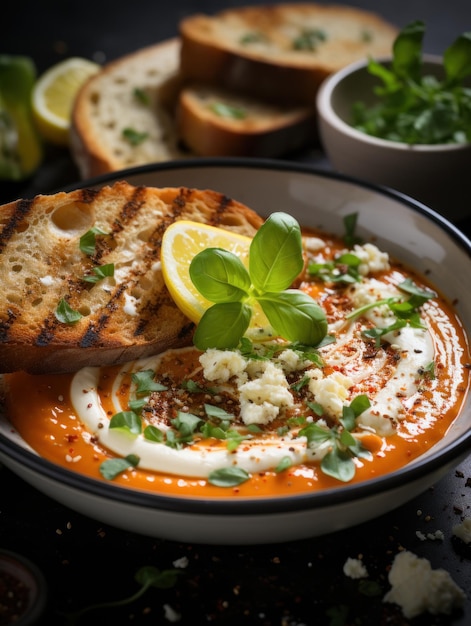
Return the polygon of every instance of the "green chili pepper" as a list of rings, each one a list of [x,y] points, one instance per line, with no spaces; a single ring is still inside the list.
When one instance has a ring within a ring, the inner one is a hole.
[[[36,77],[36,69],[34,63],[29,57],[21,56],[0,55],[0,179],[18,181],[31,176],[39,166],[43,157],[42,145],[33,122],[31,108],[31,96]]]

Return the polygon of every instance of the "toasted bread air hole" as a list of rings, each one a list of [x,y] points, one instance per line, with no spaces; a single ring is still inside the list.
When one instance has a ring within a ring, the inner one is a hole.
[[[95,219],[94,213],[89,205],[81,203],[67,203],[57,208],[51,215],[51,223],[57,234],[67,237],[77,237],[83,235],[93,226]]]

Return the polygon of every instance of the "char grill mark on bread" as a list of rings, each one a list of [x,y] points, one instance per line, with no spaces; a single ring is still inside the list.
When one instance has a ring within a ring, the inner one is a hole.
[[[0,371],[61,372],[76,370],[83,366],[120,363],[156,353],[170,347],[190,344],[194,325],[177,308],[164,284],[160,266],[161,237],[168,225],[179,219],[188,219],[226,228],[252,237],[263,220],[252,210],[218,192],[183,188],[164,188],[136,187],[122,181],[99,189],[87,189],[47,196],[38,196],[32,201],[17,201],[0,207],[0,274],[3,290],[0,300]],[[56,318],[56,309],[61,300],[83,315],[77,323],[67,324]],[[104,234],[97,234],[95,251],[89,256],[80,249],[80,238],[92,228],[99,228]],[[114,265],[114,275],[92,284],[83,280],[83,276],[92,275],[94,268],[107,264]]]

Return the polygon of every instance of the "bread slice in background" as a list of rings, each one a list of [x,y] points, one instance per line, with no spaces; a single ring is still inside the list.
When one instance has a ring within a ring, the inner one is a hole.
[[[389,56],[398,30],[375,13],[347,6],[300,3],[236,8],[224,10],[214,15],[195,14],[182,20],[179,27],[181,41],[180,72],[184,80],[223,86],[244,94],[264,98],[273,102],[314,104],[316,92],[320,84],[328,75],[357,60],[372,56]]]
[[[179,63],[180,41],[173,39],[137,51],[109,63],[87,81],[77,95],[72,112],[70,139],[71,154],[83,179],[102,174],[148,163],[166,161],[190,156],[180,148],[174,124],[174,111],[176,98],[180,88]],[[142,141],[133,144],[126,130],[144,135]]]
[[[207,85],[187,85],[180,91],[176,111],[176,121],[177,133],[184,144],[195,154],[206,157],[225,156],[275,157],[284,155],[301,148],[314,141],[317,135],[316,115],[314,107],[277,106],[258,99],[242,96],[231,91]]]
[[[19,200],[0,207],[0,276],[2,287],[0,298],[0,373],[24,370],[35,373],[75,371],[84,366],[122,363],[176,346],[190,344],[194,326],[177,308],[164,284],[160,264],[161,237],[168,225],[179,219],[188,219],[210,224],[253,237],[263,220],[251,209],[214,191],[176,188],[135,187],[123,181],[98,189],[88,189],[38,196],[31,200]],[[75,323],[63,323],[56,318],[56,309],[62,300],[83,316]],[[114,276],[90,284],[82,278],[94,273],[93,267],[114,264]],[[80,246],[80,237],[95,227],[106,234],[97,234],[93,254],[84,253]]]

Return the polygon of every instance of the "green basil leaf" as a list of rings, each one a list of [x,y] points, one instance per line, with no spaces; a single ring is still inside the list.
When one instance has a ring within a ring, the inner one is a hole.
[[[335,436],[330,429],[320,426],[316,423],[312,423],[299,431],[298,434],[299,437],[306,437],[308,445],[314,442],[319,443],[325,442],[334,438]]]
[[[227,468],[222,468],[211,472],[208,477],[208,482],[214,486],[225,487],[229,487],[236,486],[245,482],[251,477],[244,469],[237,467],[229,467]]]
[[[187,437],[192,434],[196,431],[199,425],[203,420],[199,417],[191,413],[187,413],[182,411],[178,411],[177,418],[171,420],[172,425],[178,430],[180,434],[183,438]]]
[[[275,470],[276,473],[280,473],[292,467],[293,463],[291,457],[289,456],[284,456],[280,461],[276,467]]]
[[[234,420],[234,415],[227,412],[223,409],[219,407],[205,403],[204,407],[205,411],[208,416],[217,418],[223,420]]]
[[[447,77],[447,81],[451,83],[455,83],[459,82],[471,74],[471,32],[466,32],[456,39],[454,43],[449,48],[445,50],[443,59]]]
[[[211,302],[235,302],[240,301],[247,296],[251,285],[250,277],[240,258],[226,250],[218,248],[207,248],[196,255],[190,263],[189,272],[191,280],[200,293]]]
[[[147,370],[143,370],[132,374],[132,380],[136,386],[136,395],[140,396],[142,395],[146,395],[151,392],[156,391],[164,391],[168,388],[154,380],[155,372],[150,369]]]
[[[109,429],[115,429],[120,430],[128,434],[136,436],[141,433],[142,427],[142,423],[141,418],[137,414],[132,411],[123,411],[114,415],[111,419],[109,425]]]
[[[73,324],[78,322],[82,317],[81,313],[79,311],[72,309],[68,303],[65,299],[61,299],[56,309],[55,314],[56,319],[60,322],[67,324]]]
[[[251,307],[240,302],[229,302],[215,304],[205,311],[196,328],[193,339],[194,344],[198,349],[203,350],[210,348],[225,349],[236,348],[249,325],[252,313]]]
[[[275,211],[265,222],[256,233],[251,243],[249,258],[249,272],[252,283],[258,292],[279,292],[288,288],[303,269],[304,263],[303,259],[301,231],[298,223],[294,218],[287,214]]]
[[[361,414],[371,406],[369,398],[366,394],[359,394],[353,398],[350,404],[349,408],[353,411],[355,418]],[[351,430],[353,429],[348,429]]]
[[[328,326],[324,311],[310,296],[298,290],[293,289],[277,294],[264,294],[258,300],[266,316],[276,333],[287,340],[313,346],[319,344],[326,335]]]
[[[164,435],[162,431],[158,428],[152,425],[148,425],[144,430],[143,435],[146,440],[161,443],[164,441]]]
[[[108,480],[112,480],[117,476],[125,471],[130,467],[136,467],[141,459],[136,455],[131,454],[123,458],[115,458],[106,460],[100,464],[99,470],[103,477]]]

